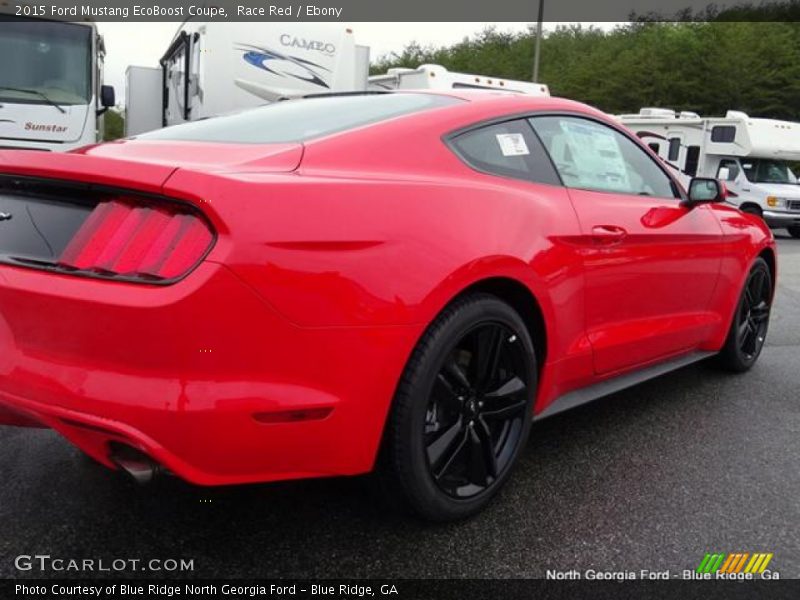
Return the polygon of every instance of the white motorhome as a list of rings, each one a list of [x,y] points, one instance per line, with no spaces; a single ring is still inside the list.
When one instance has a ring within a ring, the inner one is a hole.
[[[746,212],[760,215],[772,228],[786,227],[793,237],[800,237],[800,184],[789,163],[800,161],[800,124],[772,119],[753,118],[742,112],[730,111],[723,117],[704,118],[695,113],[655,108],[642,108],[638,114],[619,115],[618,119],[630,129],[667,163],[677,169],[685,181],[694,176],[713,177],[723,180],[730,191],[728,201]]]
[[[75,23],[18,17],[8,13],[13,7],[4,3],[0,8],[0,110],[0,148],[8,148],[47,151],[66,151],[97,142],[102,136],[102,115],[115,101],[113,88],[103,85],[103,63],[105,52],[103,41],[92,22]]]
[[[427,89],[439,90],[456,89],[482,89],[508,91],[540,96],[549,96],[549,88],[544,84],[498,78],[471,74],[452,72],[439,65],[425,64],[415,69],[407,68],[391,68],[384,74],[369,76],[368,88],[373,91],[388,90]]]
[[[209,117],[257,106],[280,99],[301,97],[309,94],[365,90],[369,64],[369,49],[356,45],[352,30],[340,24],[304,24],[257,22],[217,23],[188,21],[182,24],[162,58],[158,69],[132,68],[128,70],[127,109],[127,135],[135,135],[146,130]],[[159,94],[154,95],[151,90],[160,76]]]
[[[537,95],[550,95],[547,86],[543,84],[451,72],[438,65],[424,65],[416,69],[391,69],[384,75],[369,76],[369,47],[356,45],[352,30],[340,24],[244,23],[211,23],[188,20],[182,24],[160,62],[160,68],[130,67],[127,72],[126,110],[126,134],[130,136],[163,127],[253,107],[270,102],[320,93],[417,89],[453,89],[462,88],[500,90]]]

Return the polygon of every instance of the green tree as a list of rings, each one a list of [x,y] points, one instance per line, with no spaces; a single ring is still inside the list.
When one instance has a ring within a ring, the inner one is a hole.
[[[563,26],[546,34],[542,41],[541,80],[548,84],[553,94],[593,104],[610,113],[633,112],[644,106],[658,106],[693,111],[706,115],[720,115],[731,109],[743,110],[755,116],[800,120],[800,22],[759,21],[739,22],[727,20],[728,12],[703,14],[720,20],[714,21],[655,22],[646,18],[606,31],[591,27]],[[433,47],[412,43],[398,53],[382,57],[372,67],[372,73],[380,73],[391,67],[415,67],[427,63],[440,64],[451,70],[529,81],[531,75],[535,32],[510,33],[487,29],[450,47]],[[798,3],[792,0],[782,10],[795,9]]]
[[[112,141],[124,137],[124,117],[121,112],[114,108],[110,108],[104,115],[104,120],[103,141]]]

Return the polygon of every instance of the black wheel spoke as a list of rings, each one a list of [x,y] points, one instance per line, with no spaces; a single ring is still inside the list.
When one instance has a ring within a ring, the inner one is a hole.
[[[483,410],[482,415],[485,419],[492,420],[507,420],[516,416],[527,406],[527,399],[522,399],[513,402],[502,407],[492,410]]]
[[[511,396],[515,396],[525,391],[526,387],[521,378],[515,376],[493,391],[486,394],[485,397],[487,400],[492,399],[502,399]]]
[[[489,420],[506,420],[514,417],[526,407],[527,403],[527,398],[525,394],[527,388],[521,378],[515,376],[495,390],[484,397],[484,404],[481,413],[483,417]]]
[[[745,287],[745,296],[744,300],[745,300],[743,308],[745,312],[756,302],[750,290],[750,286]]]
[[[460,387],[466,390],[471,389],[471,385],[464,370],[457,363],[452,357],[445,365],[445,369],[444,370],[447,375],[452,378],[456,386]]]
[[[744,341],[744,337],[746,336],[750,329],[750,322],[748,319],[744,319],[740,325],[738,331],[739,338]]]
[[[760,323],[767,320],[769,317],[769,307],[766,301],[761,301],[758,305],[753,308],[751,312],[753,321],[757,323]]]
[[[468,468],[468,477],[470,482],[479,486],[486,486],[490,483],[489,478],[490,474],[488,469],[486,453],[480,437],[473,427],[468,432],[470,453],[470,458]]]
[[[488,474],[493,478],[497,477],[498,472],[497,461],[494,445],[492,441],[491,431],[486,422],[482,419],[477,419],[475,427],[476,431],[480,439],[487,467]]]
[[[429,463],[434,466],[439,465],[443,460],[448,451],[452,450],[459,438],[459,434],[463,434],[463,423],[461,418],[442,433],[431,443],[427,447],[427,451]]]
[[[468,443],[468,432],[464,431],[460,436],[456,438],[459,441],[451,447],[445,457],[443,463],[433,472],[435,479],[440,479],[446,475],[459,463],[458,459],[465,449]]]
[[[460,411],[463,404],[463,397],[445,375],[440,372],[437,376],[434,388],[434,398],[439,400],[438,409],[446,411],[456,412]]]
[[[760,300],[763,296],[763,286],[766,278],[763,271],[759,271],[754,278],[754,282],[755,288],[753,293],[753,297],[757,300]]]
[[[498,326],[484,328],[476,338],[478,346],[476,349],[477,360],[476,377],[476,390],[480,393],[485,392],[496,379],[499,364],[505,340],[505,332],[503,328]]]

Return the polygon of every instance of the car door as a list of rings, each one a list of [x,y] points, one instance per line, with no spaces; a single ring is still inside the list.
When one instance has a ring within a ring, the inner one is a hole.
[[[601,121],[569,115],[548,115],[531,118],[531,123],[545,146],[568,191],[580,223],[580,240],[585,272],[586,331],[593,349],[595,371],[599,374],[613,373],[691,350],[706,340],[719,317],[708,306],[720,272],[723,243],[721,227],[708,207],[685,208],[681,204],[682,190],[666,173],[664,167],[629,136]]]

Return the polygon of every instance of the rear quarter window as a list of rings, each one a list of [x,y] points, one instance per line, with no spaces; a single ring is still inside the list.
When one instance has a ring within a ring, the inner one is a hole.
[[[560,185],[560,180],[551,162],[539,140],[526,120],[512,120],[467,131],[450,139],[451,148],[463,161],[473,168],[484,173],[519,179],[552,185]]]

